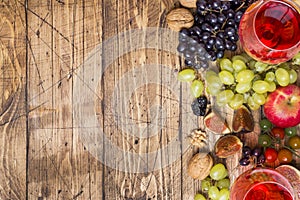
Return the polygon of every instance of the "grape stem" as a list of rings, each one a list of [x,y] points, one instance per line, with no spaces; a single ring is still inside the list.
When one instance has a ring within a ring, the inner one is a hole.
[[[243,2],[235,11],[235,12],[239,11],[245,4],[245,1],[243,1]]]

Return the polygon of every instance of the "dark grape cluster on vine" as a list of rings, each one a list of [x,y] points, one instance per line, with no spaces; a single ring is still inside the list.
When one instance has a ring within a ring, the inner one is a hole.
[[[196,69],[203,68],[207,68],[209,65],[209,61],[214,61],[218,58],[223,58],[225,50],[233,51],[237,51],[237,42],[239,39],[238,31],[239,23],[243,14],[250,4],[253,3],[253,0],[234,0],[230,1],[212,0],[198,0],[196,4],[197,8],[194,12],[194,25],[188,29],[185,28],[180,31],[179,38],[178,52],[182,53],[185,59],[185,65]]]
[[[260,165],[264,163],[265,161],[265,156],[263,152],[262,148],[258,147],[252,149],[248,146],[244,146],[242,150],[242,157],[239,162],[241,166],[246,166],[250,164],[251,160],[257,159],[256,160],[256,164]]]

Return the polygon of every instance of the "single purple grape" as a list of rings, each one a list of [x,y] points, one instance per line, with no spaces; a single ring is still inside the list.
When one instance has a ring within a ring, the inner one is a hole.
[[[246,156],[250,156],[251,154],[251,148],[248,146],[244,146],[242,151],[243,153],[244,158]]]
[[[252,150],[251,154],[254,156],[259,157],[262,153],[262,149],[260,148],[256,148]]]
[[[242,166],[246,166],[250,164],[250,162],[249,158],[246,158],[244,157],[240,159],[239,164]]]
[[[264,154],[261,154],[257,159],[257,164],[263,164],[265,162],[265,158]]]

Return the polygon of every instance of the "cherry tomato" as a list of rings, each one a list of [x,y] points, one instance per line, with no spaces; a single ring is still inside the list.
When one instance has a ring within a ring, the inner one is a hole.
[[[278,156],[278,154],[276,150],[273,148],[269,147],[267,148],[266,149],[264,154],[265,156],[266,162],[269,163],[275,162]]]
[[[296,135],[291,137],[290,138],[288,142],[289,146],[294,149],[300,149],[300,136]]]
[[[278,159],[281,164],[287,164],[291,162],[293,158],[293,155],[291,151],[287,149],[281,149],[278,153]]]
[[[271,145],[272,141],[271,137],[269,135],[265,134],[260,134],[258,138],[258,143],[263,147],[267,147]]]
[[[284,139],[285,133],[284,129],[279,127],[275,127],[271,129],[271,134],[276,138]]]
[[[290,137],[296,135],[297,133],[297,128],[295,125],[294,127],[290,127],[283,129],[285,130],[285,134]]]
[[[270,130],[271,129],[273,125],[272,124],[268,119],[264,118],[265,119],[262,119],[259,123],[261,130],[265,130],[263,131]]]

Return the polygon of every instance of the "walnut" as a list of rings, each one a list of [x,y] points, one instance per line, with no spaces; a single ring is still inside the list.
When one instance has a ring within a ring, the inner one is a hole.
[[[213,164],[213,159],[210,154],[204,153],[198,153],[192,157],[188,164],[188,168],[187,172],[192,178],[202,180],[206,178],[209,174]]]
[[[196,4],[197,0],[179,0],[181,5],[188,8],[196,8]]]
[[[177,8],[172,10],[167,14],[166,19],[167,23],[169,27],[170,28],[175,31],[179,31],[183,28],[189,28],[193,26],[194,22],[194,18],[192,14],[188,9],[182,8]]]
[[[202,148],[206,146],[208,142],[207,138],[207,134],[206,132],[199,129],[195,129],[197,130],[194,130],[190,136],[191,142],[191,144],[200,148]]]

